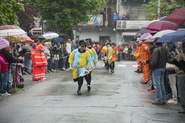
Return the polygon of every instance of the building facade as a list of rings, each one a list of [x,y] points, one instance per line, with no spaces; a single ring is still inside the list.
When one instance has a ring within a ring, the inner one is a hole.
[[[96,16],[92,16],[89,22],[88,22],[84,24],[80,24],[73,29],[74,39],[75,40],[79,40],[89,38],[96,42],[100,42],[104,40],[111,40],[109,41],[114,42],[117,44],[121,44],[125,42],[135,41],[134,40],[136,39],[134,37],[137,32],[145,25],[146,25],[150,22],[147,18],[147,15],[142,6],[144,4],[148,2],[148,0],[109,0],[109,1],[105,7],[103,12]],[[118,18],[115,22],[114,19],[113,20],[115,13]],[[123,17],[126,16],[126,18]]]

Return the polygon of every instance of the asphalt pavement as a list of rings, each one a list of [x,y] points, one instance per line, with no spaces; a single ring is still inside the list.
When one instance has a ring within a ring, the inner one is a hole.
[[[25,88],[7,97],[0,97],[0,123],[185,123],[185,115],[177,113],[180,108],[180,102],[177,104],[155,105],[151,104],[151,101],[155,100],[155,94],[147,92],[147,85],[144,85],[139,82],[142,77],[141,73],[136,73],[133,71],[137,68],[136,62],[116,62],[115,74],[108,73],[103,66],[103,62],[98,62],[97,68],[92,74],[92,88],[91,93],[87,91],[86,83],[85,80],[82,89],[82,95],[80,96],[76,94],[77,88],[77,83],[73,82],[70,71],[58,71],[51,74],[46,74],[46,80],[41,82],[36,82],[31,80],[31,75],[24,75],[25,83]]]

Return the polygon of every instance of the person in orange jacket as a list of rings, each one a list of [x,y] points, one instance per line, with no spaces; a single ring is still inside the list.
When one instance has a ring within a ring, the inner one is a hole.
[[[113,50],[112,55],[112,57],[111,62],[112,60],[111,67],[111,72],[114,73],[115,65],[116,59],[117,61],[118,54],[118,50],[115,43],[111,43],[113,44],[111,45]]]
[[[31,56],[32,60],[32,68],[33,66],[32,73],[32,80],[35,81],[40,81],[45,80],[45,75],[47,63],[47,60],[44,53],[44,47],[37,38],[35,41],[35,44],[33,45],[34,47],[32,48],[32,52]]]
[[[105,65],[106,68],[108,64],[107,61],[107,56],[108,46],[107,48],[108,41],[105,41],[104,45],[101,50],[102,58],[103,61]]]
[[[149,60],[150,56],[150,50],[147,44],[144,43],[144,41],[139,39],[138,44],[139,42],[140,50],[140,60],[142,61],[140,61],[143,65],[143,81],[142,79],[141,84],[147,84],[149,80],[150,76],[149,69],[149,64],[146,62]]]

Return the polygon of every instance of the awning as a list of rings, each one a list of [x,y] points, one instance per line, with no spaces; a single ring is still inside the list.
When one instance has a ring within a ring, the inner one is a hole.
[[[135,36],[137,32],[123,32],[122,35],[125,36]]]

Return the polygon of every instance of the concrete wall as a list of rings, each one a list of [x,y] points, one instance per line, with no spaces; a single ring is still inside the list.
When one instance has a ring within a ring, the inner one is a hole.
[[[84,30],[83,29],[79,30],[76,30],[75,34],[76,33],[74,36],[75,40],[78,40],[77,37],[79,37],[79,40],[89,38],[90,38],[94,41],[98,42],[101,35],[102,36],[110,36],[110,38],[111,42],[115,42],[115,44],[117,39],[116,34],[117,32],[114,31],[109,29],[90,29],[88,30],[84,29]]]

